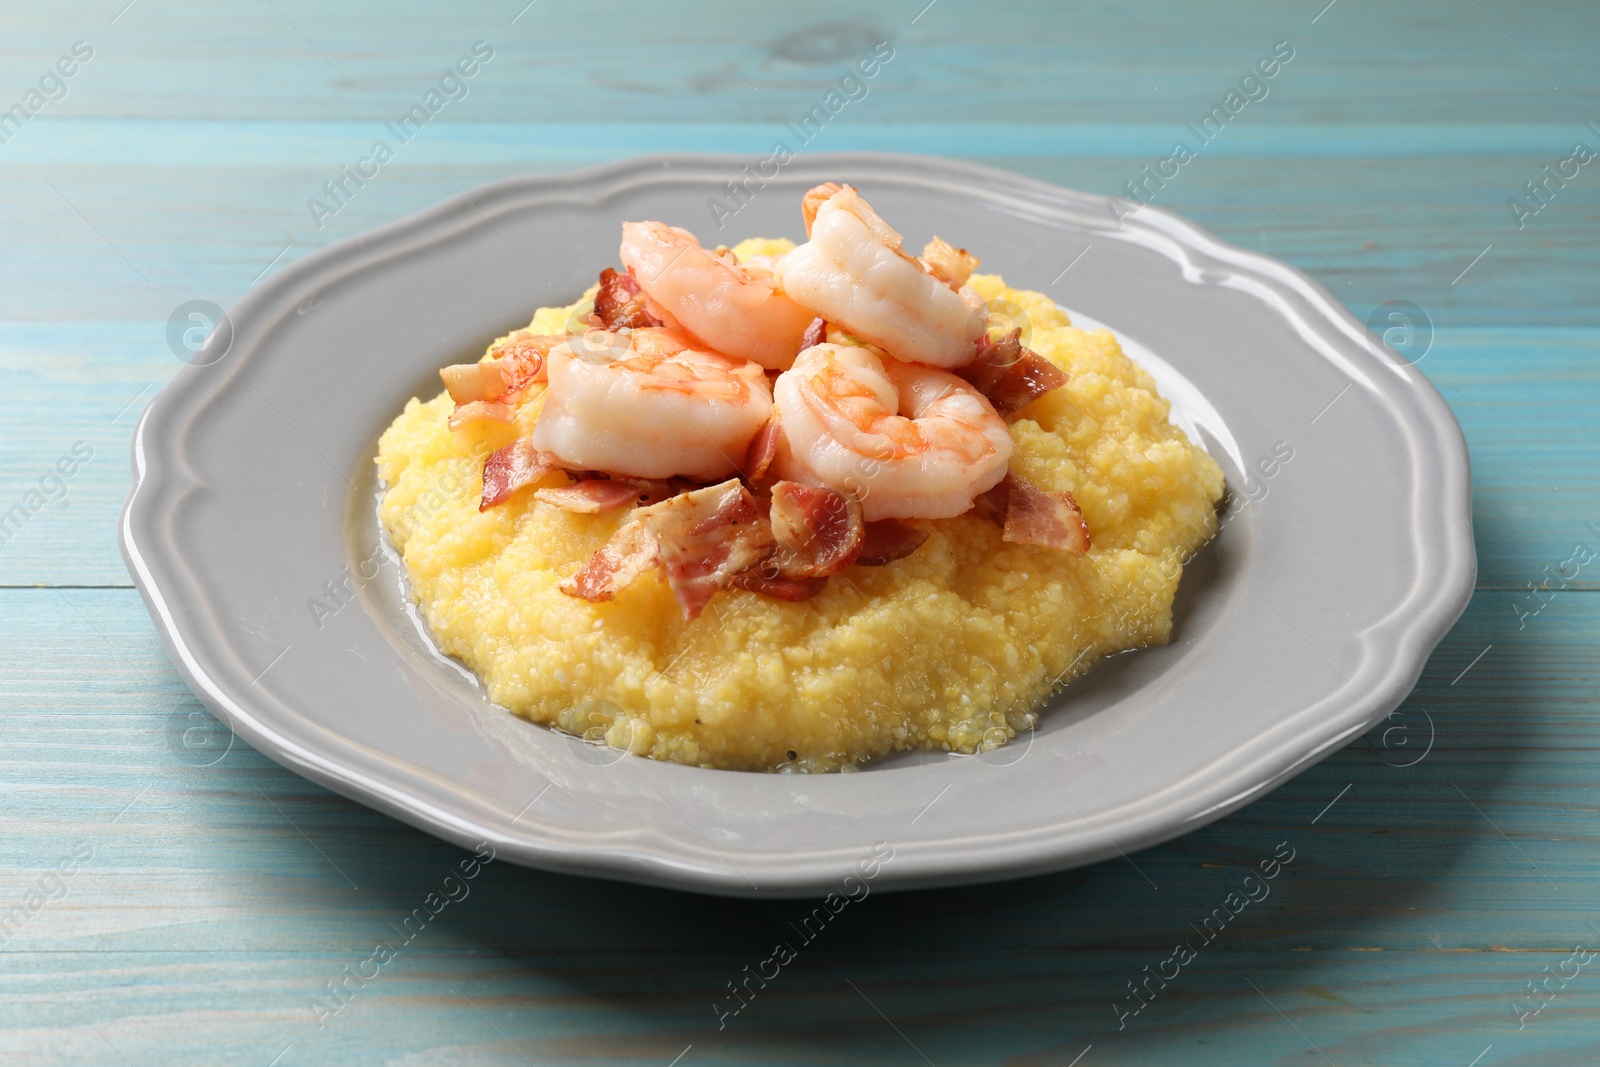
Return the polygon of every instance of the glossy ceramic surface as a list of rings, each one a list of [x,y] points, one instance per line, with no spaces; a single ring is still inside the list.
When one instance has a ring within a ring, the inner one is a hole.
[[[502,181],[299,261],[241,299],[230,322],[156,397],[134,436],[136,478],[120,531],[129,567],[190,687],[242,737],[290,769],[464,846],[489,840],[502,857],[533,866],[729,894],[811,895],[834,889],[880,841],[894,853],[873,878],[877,889],[972,882],[1070,867],[1141,848],[1221,817],[1367,729],[1406,697],[1430,651],[1466,605],[1474,574],[1467,457],[1458,426],[1435,390],[1307,277],[1270,258],[1228,246],[1174,216],[951,160],[872,153],[797,158],[718,229],[707,203],[746,161],[729,157],[653,157],[576,173]],[[977,251],[1013,285],[1049,291],[1084,321],[1104,323],[1153,371],[1183,424],[1222,462],[1235,496],[1221,535],[1186,571],[1171,646],[1113,658],[1055,697],[1036,732],[984,757],[923,756],[886,760],[859,773],[803,777],[716,772],[637,759],[523,722],[485,702],[469,674],[432,651],[373,523],[375,437],[410,396],[436,392],[438,366],[472,357],[540,305],[570,302],[614,256],[619,221],[650,216],[693,228],[707,244],[760,234],[802,237],[798,193],[827,179],[855,182],[916,246],[933,232]]]

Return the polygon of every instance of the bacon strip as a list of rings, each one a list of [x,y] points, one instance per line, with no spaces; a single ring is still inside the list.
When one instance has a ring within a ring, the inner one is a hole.
[[[765,574],[766,562],[751,569],[734,576],[731,583],[739,588],[789,602],[802,602],[816,596],[827,584],[827,578],[794,578]]]
[[[658,564],[660,546],[646,524],[636,516],[619,528],[609,541],[572,576],[560,583],[559,588],[565,594],[593,602],[612,601],[617,592]]]
[[[662,325],[662,321],[648,311],[643,292],[631,272],[620,272],[612,268],[607,268],[599,274],[599,286],[594,301],[595,314],[606,329],[613,330],[624,328],[634,329]]]
[[[641,509],[575,575],[559,586],[563,592],[592,601],[612,599],[616,592],[659,563],[686,619],[695,620],[715,593],[735,586],[765,586],[761,591],[790,598],[802,593],[801,586],[775,576],[765,581],[755,569],[775,550],[774,538],[758,504],[738,478],[681,494]]]
[[[974,362],[956,372],[987,397],[1001,416],[1007,418],[1019,411],[1034,399],[1067,383],[1066,375],[1052,363],[1021,345],[1018,327],[996,342],[986,335],[978,338]]]
[[[775,407],[769,419],[758,431],[749,444],[741,471],[752,485],[761,483],[777,453],[782,436],[781,426],[777,410]]]
[[[754,498],[737,478],[682,494],[637,512],[660,544],[660,557],[667,579],[687,620],[696,619],[715,592],[732,586],[734,578],[768,556],[776,547],[771,530]]]
[[[576,483],[609,481],[631,488],[640,505],[648,505],[660,502],[697,487],[696,483],[680,477],[660,479],[643,478],[600,470],[577,469],[566,467],[565,472]],[[585,493],[603,493],[608,491],[584,489]]]
[[[860,504],[856,497],[831,488],[812,486],[789,481],[779,481],[772,487],[770,518],[772,532],[779,548],[776,557],[780,576],[784,578],[819,578],[838,573],[854,563],[860,554],[865,535]]]
[[[860,551],[855,563],[861,566],[882,566],[910,555],[929,538],[929,530],[897,519],[882,519],[864,524],[864,534]]]
[[[980,514],[1002,526],[1004,541],[1059,549],[1075,556],[1083,556],[1091,546],[1090,534],[1078,505],[1070,492],[1048,492],[1009,472],[1004,479],[975,502]]]
[[[523,436],[486,457],[483,470],[483,490],[479,511],[484,511],[503,502],[519,489],[540,479],[557,465],[557,457],[534,448],[531,436]]]
[[[824,342],[826,334],[826,321],[820,317],[816,317],[803,333],[800,342],[799,351],[804,351],[809,348]]]
[[[615,509],[640,501],[641,489],[624,482],[606,479],[584,479],[567,486],[542,488],[535,491],[535,499],[546,502],[571,513],[594,514]]]
[[[658,503],[695,488],[695,483],[683,478],[650,479],[619,475],[610,475],[612,480],[632,487],[638,491],[640,504],[647,506]]]
[[[508,424],[514,420],[516,409],[511,405],[493,401],[476,400],[463,404],[459,404],[448,418],[448,427],[453,431],[458,429],[467,422],[476,420],[493,421]]]
[[[967,283],[971,275],[982,261],[964,249],[956,248],[936,235],[924,248],[919,261],[926,272],[953,290],[958,290]]]

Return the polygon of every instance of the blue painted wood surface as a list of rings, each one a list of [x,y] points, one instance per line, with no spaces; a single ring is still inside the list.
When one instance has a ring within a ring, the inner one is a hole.
[[[1542,586],[1582,541],[1599,546],[1600,162],[1528,194],[1581,140],[1600,150],[1600,8],[1588,3],[1428,0],[1395,7],[1365,0],[1195,5],[1167,2],[814,4],[787,8],[677,0],[646,4],[194,3],[99,0],[0,11],[0,110],[22,101],[80,40],[94,51],[0,147],[0,511],[11,507],[77,446],[73,475],[0,548],[0,915],[19,907],[0,943],[0,1063],[236,1065],[789,1064],[1591,1064],[1600,1062],[1600,967],[1573,950],[1600,947],[1600,726],[1597,722],[1598,569]],[[1296,55],[1156,199],[1232,241],[1302,266],[1363,318],[1390,299],[1415,302],[1433,326],[1423,367],[1456,411],[1472,448],[1480,574],[1477,595],[1396,718],[1242,813],[1126,862],[991,887],[873,897],[853,906],[739,1013],[720,1022],[713,1008],[806,909],[795,903],[729,902],[492,866],[330,1017],[312,1006],[432,891],[461,853],[303,781],[216,732],[170,666],[119,560],[114,533],[136,413],[177,364],[165,341],[169,313],[190,298],[225,303],[294,258],[490,179],[676,149],[762,153],[879,39],[893,42],[895,59],[814,141],[814,149],[886,148],[964,156],[1100,193],[1121,191],[1283,40]],[[305,204],[480,39],[495,53],[435,121],[320,229]],[[1270,892],[1205,944],[1195,929],[1281,841],[1295,852]],[[1135,1016],[1131,986],[1159,969],[1181,939],[1199,951]]]

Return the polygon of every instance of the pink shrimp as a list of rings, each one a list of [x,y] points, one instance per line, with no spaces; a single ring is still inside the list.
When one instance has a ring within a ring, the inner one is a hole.
[[[648,221],[624,223],[620,256],[649,300],[649,307],[670,326],[675,326],[699,346],[778,370],[789,367],[800,348],[800,339],[815,316],[782,293],[771,271],[755,264],[741,266],[727,253],[719,255],[703,248],[688,230]]]

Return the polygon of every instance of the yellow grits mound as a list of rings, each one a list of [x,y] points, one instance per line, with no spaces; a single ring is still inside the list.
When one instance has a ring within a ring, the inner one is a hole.
[[[1087,556],[1004,542],[997,527],[971,514],[932,523],[932,537],[909,557],[880,568],[851,567],[807,603],[788,603],[740,590],[719,593],[696,621],[686,623],[667,584],[652,572],[603,604],[568,597],[556,587],[608,540],[628,511],[580,516],[534,500],[531,487],[486,513],[478,512],[483,461],[489,452],[532,430],[543,398],[525,402],[514,426],[478,423],[452,433],[445,423],[454,405],[444,393],[425,403],[413,399],[381,437],[377,462],[386,487],[379,518],[404,559],[411,587],[437,646],[478,673],[493,700],[519,715],[650,757],[716,768],[834,770],[892,750],[930,748],[968,753],[995,748],[1034,723],[1041,700],[1106,654],[1167,640],[1181,564],[1215,532],[1224,479],[1218,466],[1174,427],[1150,377],[1123,354],[1111,333],[1078,331],[1046,295],[1007,288],[998,276],[975,275],[969,284],[1029,330],[1024,343],[1068,372],[1068,385],[1036,400],[1013,421],[1014,471],[1043,488],[1072,492],[1092,534]],[[534,333],[562,333],[587,303],[539,310],[531,323]],[[737,256],[785,251],[790,242],[751,240],[733,249]],[[564,484],[555,472],[540,484]]]

